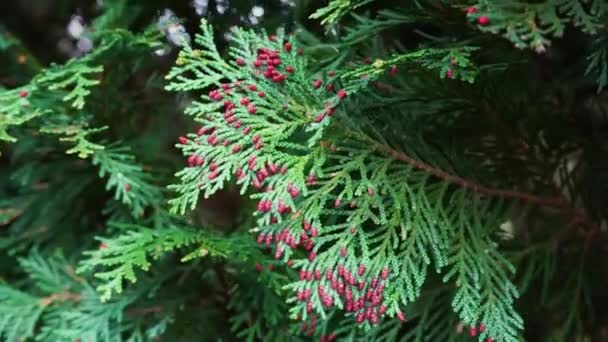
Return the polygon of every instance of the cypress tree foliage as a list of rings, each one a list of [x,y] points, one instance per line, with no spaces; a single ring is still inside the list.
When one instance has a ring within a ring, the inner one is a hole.
[[[298,3],[294,12],[307,13],[314,22],[282,22],[276,30],[238,26],[220,32],[211,14],[190,32],[170,11],[151,19],[152,4],[117,0],[104,2],[85,35],[92,45],[67,62],[46,65],[6,26],[0,36],[0,50],[6,60],[0,86],[0,216],[3,281],[0,285],[0,335],[3,340],[81,341],[220,340],[521,341],[606,340],[605,273],[608,179],[606,122],[608,65],[606,20],[608,7],[604,1],[555,0],[537,1],[506,0],[470,2],[430,1],[331,0],[317,9]],[[172,67],[163,65],[171,48]]]

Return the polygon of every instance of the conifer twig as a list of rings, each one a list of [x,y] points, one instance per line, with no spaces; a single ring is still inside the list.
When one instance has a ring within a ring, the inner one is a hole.
[[[385,145],[379,143],[372,139],[368,138],[366,140],[395,159],[403,162],[417,169],[430,174],[447,182],[480,194],[492,197],[511,198],[520,200],[545,207],[558,208],[563,208],[568,205],[563,199],[556,197],[544,197],[531,193],[523,191],[504,189],[493,188],[485,186],[475,182],[449,173],[441,169],[432,166],[422,161],[416,159],[402,152]]]
[[[543,207],[557,209],[564,213],[564,215],[574,220],[587,227],[592,231],[598,231],[599,227],[595,223],[591,222],[585,213],[581,209],[574,207],[564,196],[546,197],[540,196],[529,192],[516,190],[493,188],[482,185],[478,183],[449,173],[443,170],[416,159],[402,152],[367,137],[368,142],[397,160],[401,161],[417,169],[430,174],[447,182],[461,187],[479,194],[492,197],[507,198],[519,200]]]
[[[57,302],[67,302],[65,301],[79,302],[82,298],[83,297],[79,294],[69,292],[65,291],[67,292],[56,293],[46,297],[40,299],[40,306],[42,307],[46,307],[53,304]]]

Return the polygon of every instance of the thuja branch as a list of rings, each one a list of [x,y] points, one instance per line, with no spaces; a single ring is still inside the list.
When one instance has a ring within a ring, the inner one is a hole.
[[[558,208],[563,208],[569,206],[561,197],[544,197],[528,192],[515,190],[494,188],[488,187],[473,181],[449,173],[443,170],[416,159],[403,152],[381,143],[364,134],[351,132],[351,134],[364,140],[376,149],[385,153],[395,159],[405,163],[419,170],[432,175],[446,182],[486,196],[495,197],[516,199],[545,207]]]
[[[375,148],[387,154],[396,160],[403,162],[419,170],[432,175],[446,182],[463,188],[485,196],[518,200],[543,207],[556,209],[572,220],[584,226],[589,227],[591,231],[596,231],[600,228],[588,218],[584,211],[573,206],[562,194],[554,197],[543,197],[530,192],[508,189],[504,189],[488,187],[471,180],[460,177],[449,173],[443,170],[416,159],[403,152],[381,143],[364,134],[354,134],[369,143]]]
[[[41,307],[45,307],[49,306],[58,302],[65,302],[69,301],[74,302],[79,302],[82,298],[80,294],[73,293],[69,292],[62,292],[60,293],[56,293],[46,297],[40,299],[40,305]]]

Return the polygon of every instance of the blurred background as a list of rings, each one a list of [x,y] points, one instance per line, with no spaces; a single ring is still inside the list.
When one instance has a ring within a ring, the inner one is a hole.
[[[53,61],[58,63],[87,52],[93,47],[89,29],[91,22],[100,12],[106,0],[0,0],[0,29],[4,32],[8,32],[23,43],[26,48],[36,57],[36,62],[46,66]],[[296,22],[305,24],[314,30],[315,23],[306,19],[314,9],[321,6],[326,1],[293,0],[149,0],[147,1],[133,1],[129,4],[139,7],[130,26],[132,30],[141,29],[154,22],[165,26],[172,21],[179,20],[183,25],[188,35],[192,35],[196,32],[200,19],[205,18],[211,22],[219,37],[225,40],[229,38],[228,31],[233,26],[266,28],[271,31],[282,25],[286,30],[293,30]],[[0,66],[0,76],[3,84],[10,86],[10,76],[7,72],[12,69],[5,64],[12,61],[3,60],[4,67]],[[159,55],[170,55],[169,51],[158,51]],[[167,39],[172,40],[169,33]],[[173,62],[169,57],[168,62]]]

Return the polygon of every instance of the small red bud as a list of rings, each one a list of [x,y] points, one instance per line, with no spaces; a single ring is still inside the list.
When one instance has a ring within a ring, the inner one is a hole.
[[[308,258],[310,262],[313,262],[315,260],[316,256],[316,252],[312,251],[311,251]]]
[[[318,79],[313,82],[313,86],[315,89],[319,89],[320,88],[322,84],[322,80]]]
[[[284,51],[289,52],[292,50],[292,44],[288,42],[286,42],[283,47],[284,47]]]
[[[339,198],[337,198],[334,203],[334,207],[336,207],[336,208],[340,206],[341,203],[341,199]]]
[[[312,240],[308,240],[305,246],[306,251],[307,250],[311,250],[313,247],[313,242]]]
[[[342,100],[343,99],[347,96],[347,94],[345,90],[344,89],[340,89],[337,94],[338,98]]]
[[[250,101],[249,100],[247,97],[243,97],[245,98],[241,98],[239,102],[240,102],[241,105],[248,105]]]
[[[387,267],[386,267],[382,269],[381,273],[381,277],[383,280],[387,279],[390,271]]]
[[[27,96],[28,95],[28,91],[24,90],[21,90],[19,93],[19,97],[23,98]]]
[[[258,96],[261,98],[264,98],[266,94],[263,92],[258,92]]]
[[[311,172],[307,178],[307,184],[311,185],[315,185],[316,183],[316,176]]]
[[[478,330],[480,333],[484,332],[486,327],[485,326],[483,323],[481,323],[478,328]]]
[[[233,145],[232,152],[234,153],[238,153],[240,151],[241,147],[241,146],[242,145],[238,144],[234,146]]]
[[[292,198],[297,198],[299,196],[300,192],[298,189],[294,188],[294,189],[290,194]]]
[[[490,20],[488,16],[483,15],[479,17],[478,17],[477,21],[479,25],[484,26],[486,26],[490,24]]]
[[[378,312],[382,315],[387,311],[387,307],[383,304],[381,305],[380,306],[378,310]]]
[[[477,334],[477,329],[474,327],[470,327],[469,332],[469,333],[471,337],[475,337]]]
[[[389,70],[390,75],[396,75],[398,71],[397,66],[393,65],[392,67],[391,65],[390,72]]]
[[[326,91],[330,92],[333,91],[334,87],[332,83],[328,83],[326,86]]]
[[[131,185],[128,183],[127,182],[124,186],[124,188],[125,192],[129,192],[131,189]]]
[[[466,13],[469,14],[473,14],[477,12],[477,8],[472,6],[466,9]]]
[[[236,64],[240,66],[244,66],[246,64],[244,60],[241,58],[237,58],[236,60]]]
[[[193,167],[195,165],[197,156],[196,155],[192,155],[186,160],[188,161],[188,165],[189,167]]]
[[[247,106],[247,110],[249,114],[253,114],[256,113],[257,109],[254,104],[250,104]]]
[[[276,35],[270,35],[269,38],[269,40],[274,42],[274,40],[275,42],[277,38]]]
[[[448,69],[446,72],[446,78],[451,79],[453,78],[453,71],[452,69]]]
[[[235,174],[238,179],[242,179],[242,178],[244,175],[242,170],[243,169],[239,167],[235,172]]]
[[[285,71],[289,73],[293,73],[295,72],[295,68],[292,66],[287,66],[285,69]]]
[[[368,187],[368,194],[369,196],[373,196],[374,194],[374,189],[372,187]]]
[[[359,264],[358,271],[358,275],[361,276],[364,274],[366,268],[365,267],[362,263],[360,266]]]
[[[310,230],[311,228],[311,223],[309,221],[305,220],[303,220],[302,223],[302,228],[306,231]]]
[[[243,133],[245,135],[249,134],[251,132],[252,128],[249,126],[248,126],[244,128]]]
[[[107,249],[108,248],[108,244],[107,244],[104,242],[102,242],[98,247],[98,249],[103,250],[103,249]]]
[[[184,145],[188,144],[189,140],[185,137],[181,136],[178,139],[179,143],[183,145]]]
[[[341,247],[340,249],[340,253],[341,257],[346,257],[347,253],[347,251],[346,247]]]
[[[299,55],[303,55],[304,51],[303,48],[298,48],[297,53]]]
[[[208,137],[207,141],[210,145],[215,146],[219,143],[219,138],[214,134],[213,134]]]
[[[398,321],[405,322],[406,318],[404,314],[401,312],[397,312],[397,318],[400,320]]]
[[[364,322],[365,318],[365,314],[360,312],[360,313],[357,314],[356,319],[356,320],[358,324],[362,324]]]
[[[329,71],[328,74],[328,76],[332,77],[335,76],[335,71]]]

